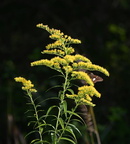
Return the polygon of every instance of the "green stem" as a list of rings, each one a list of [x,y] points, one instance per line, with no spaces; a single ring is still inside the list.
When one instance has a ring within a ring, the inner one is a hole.
[[[57,144],[57,132],[59,123],[59,119],[61,114],[61,109],[59,107],[58,115],[55,128],[54,137],[54,144]]]
[[[29,97],[30,97],[31,103],[33,106],[35,114],[35,117],[37,121],[38,125],[38,131],[41,143],[42,144],[43,144],[42,140],[43,142],[42,133],[42,127],[41,129],[40,124],[37,110],[33,99],[32,96],[31,92],[27,92]]]
[[[63,85],[63,92],[61,96],[61,105],[63,103],[65,95],[66,90],[67,92],[68,84],[68,73],[66,73],[65,77],[65,81]]]
[[[58,113],[56,124],[55,128],[54,137],[54,144],[57,144],[58,140],[57,142],[57,132],[59,123],[59,119],[63,110],[63,106],[62,108],[65,96],[65,92],[66,92],[69,85],[68,84],[68,73],[66,73],[65,77],[64,75],[65,81],[63,85],[63,91],[60,97],[61,103],[60,101],[60,105],[59,103],[60,107]]]
[[[73,114],[77,108],[78,105],[77,104],[74,108],[73,110],[72,108],[72,112],[69,117],[66,123],[65,127],[62,132],[59,138],[58,137],[58,142],[60,142],[60,140],[62,137],[62,136],[64,133],[67,127],[70,122],[71,118],[73,115]]]

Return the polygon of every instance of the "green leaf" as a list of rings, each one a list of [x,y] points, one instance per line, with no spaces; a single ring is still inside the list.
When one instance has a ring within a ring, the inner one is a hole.
[[[44,112],[44,110],[37,110],[37,113],[42,112]]]
[[[39,139],[35,139],[31,141],[31,144],[37,141],[39,141]]]
[[[38,104],[40,104],[46,102],[46,101],[54,99],[55,100],[59,100],[59,98],[57,97],[51,97],[44,99],[44,100],[39,102]]]
[[[63,130],[64,128],[64,122],[62,118],[59,118],[58,120],[62,128]]]
[[[83,121],[82,117],[80,116],[76,113],[68,110],[67,113],[71,114],[69,115],[74,115],[79,118],[79,119]]]
[[[77,140],[72,128],[70,126],[66,126],[68,127],[64,130],[67,131],[72,135],[76,142],[77,142]]]
[[[34,113],[34,109],[29,109],[31,110],[27,110],[25,113],[25,114],[33,111]]]
[[[30,132],[25,136],[25,138],[32,134],[33,133],[39,133],[37,132],[39,131],[35,130]]]
[[[44,121],[43,118],[47,119],[45,118],[49,117],[52,117],[57,118],[57,116],[55,115],[44,115],[40,117],[39,116],[39,121]]]
[[[63,103],[63,107],[65,116],[67,119],[67,103],[64,99]]]
[[[26,116],[29,118],[35,118],[35,116]]]
[[[37,128],[45,126],[53,127],[51,128],[55,129],[55,128],[52,124],[48,124],[46,123],[44,124],[40,124],[40,125],[35,128]]]
[[[28,105],[32,105],[32,103],[25,103]]]
[[[50,107],[49,108],[47,111],[46,115],[50,115],[49,114],[53,108],[57,108],[59,107],[55,105]]]
[[[37,96],[33,101],[35,102],[36,101],[41,98],[39,97],[41,96]]]
[[[46,92],[50,91],[52,89],[62,87],[61,85],[58,85],[54,86],[46,90]]]
[[[30,121],[29,123],[28,121],[28,126],[30,126],[33,122],[35,125],[36,121]]]
[[[75,122],[75,121],[80,123],[84,125],[85,123],[85,122],[78,119],[73,119],[69,121]]]
[[[70,123],[68,125],[72,127],[81,135],[82,135],[79,129],[74,125]]]
[[[42,144],[40,143],[46,144],[44,143],[50,144],[50,142],[46,141],[37,141],[39,142],[35,142],[35,144]]]
[[[75,92],[71,89],[67,89],[67,91],[71,92],[72,96],[74,93]]]
[[[74,144],[76,144],[74,141],[68,138],[64,137],[63,137],[60,139],[68,141]]]
[[[35,106],[36,108],[41,107],[41,105],[37,105]]]
[[[59,99],[61,96],[62,94],[63,96],[63,91],[60,90],[58,94]]]

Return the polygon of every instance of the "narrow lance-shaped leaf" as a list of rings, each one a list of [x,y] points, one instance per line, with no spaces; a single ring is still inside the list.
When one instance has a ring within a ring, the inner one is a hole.
[[[83,121],[82,117],[77,114],[77,113],[67,110],[67,114],[68,113],[72,115],[75,115],[77,117],[81,120]]]
[[[72,128],[69,126],[66,127],[68,128],[64,129],[67,131],[72,135],[76,142],[77,142],[77,140]]]
[[[62,128],[63,130],[64,128],[64,122],[62,118],[59,118],[58,120]]]
[[[67,119],[67,103],[64,99],[63,103],[63,107],[65,116]]]
[[[62,137],[61,140],[65,140],[70,142],[74,144],[76,144],[76,142],[71,139],[66,137]]]
[[[69,123],[68,125],[72,127],[81,135],[82,135],[82,134],[78,128],[73,124]]]

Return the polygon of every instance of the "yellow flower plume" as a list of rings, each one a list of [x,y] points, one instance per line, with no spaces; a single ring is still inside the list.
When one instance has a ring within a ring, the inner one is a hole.
[[[34,86],[30,80],[26,80],[25,78],[21,77],[16,77],[14,78],[16,82],[21,82],[23,85],[22,89],[26,91],[35,92],[37,92],[37,90],[33,88]]]
[[[94,84],[92,80],[91,79],[88,74],[82,71],[73,71],[71,75],[73,79],[78,79],[83,80],[88,84],[94,86]]]

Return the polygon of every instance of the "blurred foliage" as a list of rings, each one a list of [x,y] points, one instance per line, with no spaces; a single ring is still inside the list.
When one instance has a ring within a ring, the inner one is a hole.
[[[95,113],[99,126],[99,130],[103,144],[113,143],[118,144],[130,143],[129,136],[129,126],[130,114],[129,110],[130,92],[129,86],[130,76],[130,41],[129,43],[130,35],[130,22],[129,18],[130,8],[130,1],[126,0],[103,0],[99,1],[71,0],[67,1],[63,0],[48,0],[28,1],[4,0],[0,2],[0,48],[1,60],[0,71],[1,75],[0,82],[0,90],[1,94],[0,99],[0,106],[1,110],[0,115],[0,130],[2,130],[0,134],[0,143],[7,143],[7,137],[12,137],[8,134],[7,124],[8,126],[7,117],[10,113],[14,118],[14,124],[23,135],[30,129],[26,127],[27,121],[24,112],[26,111],[25,100],[19,87],[17,87],[13,79],[15,77],[21,75],[28,79],[31,79],[36,86],[42,96],[56,95],[58,90],[53,90],[52,94],[51,92],[45,93],[44,91],[53,86],[62,82],[61,80],[50,78],[55,71],[44,68],[30,68],[30,62],[44,57],[40,53],[49,42],[48,40],[47,33],[36,28],[35,25],[41,22],[55,28],[60,29],[65,33],[81,40],[82,44],[76,47],[77,52],[85,55],[95,63],[107,68],[110,73],[110,78],[104,78],[104,82],[95,85],[102,94],[102,98],[96,101],[97,105],[95,108]],[[49,107],[49,104],[44,105]]]

